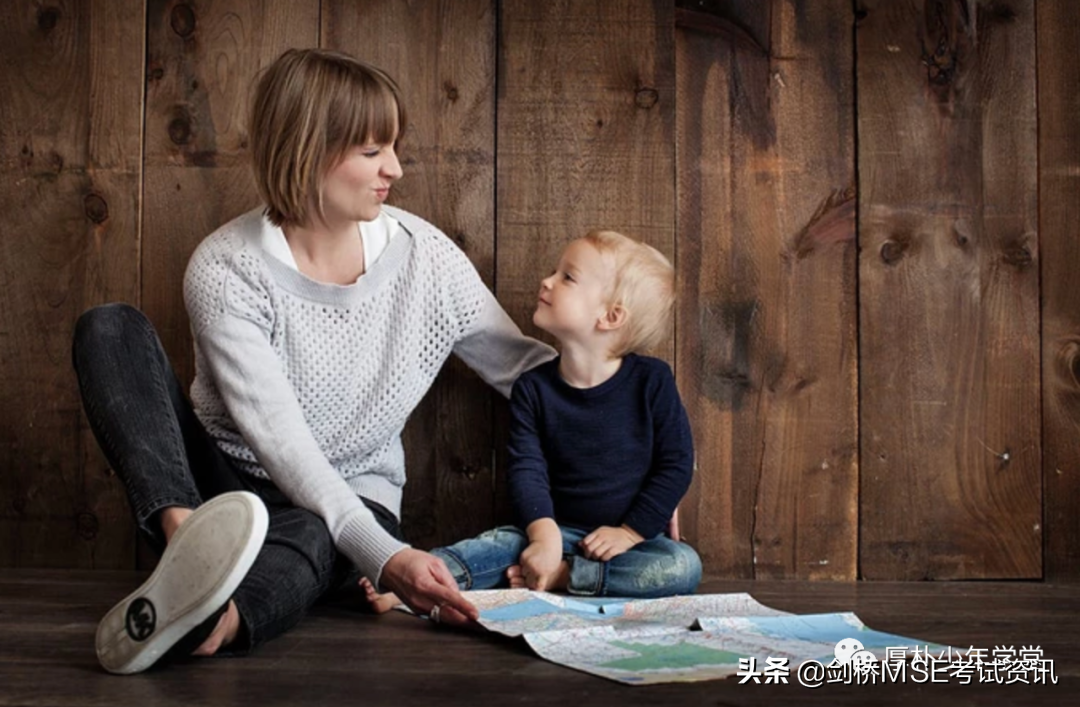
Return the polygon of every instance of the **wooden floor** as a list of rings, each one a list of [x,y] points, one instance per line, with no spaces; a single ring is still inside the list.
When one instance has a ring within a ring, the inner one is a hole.
[[[92,647],[96,621],[145,576],[137,573],[4,570],[0,583],[0,705],[70,706],[113,705],[260,705],[543,705],[547,707],[599,707],[630,705],[932,705],[1078,705],[1080,699],[1080,586],[1027,583],[836,583],[706,581],[702,592],[748,591],[764,604],[797,613],[854,610],[871,628],[956,646],[1040,646],[1059,677],[1058,685],[976,684],[825,685],[818,689],[789,685],[738,684],[738,679],[632,688],[555,665],[536,657],[522,641],[448,629],[396,612],[378,618],[343,603],[318,608],[296,629],[245,658],[205,659],[171,666],[130,677],[109,676],[98,667]]]

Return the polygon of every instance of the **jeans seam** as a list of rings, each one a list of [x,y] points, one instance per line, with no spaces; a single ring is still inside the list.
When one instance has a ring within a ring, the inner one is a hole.
[[[462,569],[466,579],[465,585],[461,590],[469,590],[473,585],[473,577],[467,564],[459,554],[447,548],[440,548],[440,551],[454,558]]]
[[[161,366],[154,366],[152,372],[153,383],[158,390],[160,400],[168,401],[168,405],[175,419],[177,413],[172,407],[172,400],[167,385],[163,379]],[[186,468],[189,479],[194,484],[186,453],[182,448],[182,443],[178,443],[177,435],[168,435],[170,448],[174,458],[182,467]],[[148,346],[148,350],[157,354],[161,354],[160,347],[156,340],[156,335],[140,320],[139,329]],[[179,429],[180,425],[178,417],[175,422],[181,441],[183,437],[183,430]]]

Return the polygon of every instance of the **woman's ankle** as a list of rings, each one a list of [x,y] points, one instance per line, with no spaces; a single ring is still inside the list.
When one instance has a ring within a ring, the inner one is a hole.
[[[173,535],[183,522],[193,513],[193,509],[177,506],[173,506],[162,509],[159,513],[159,520],[165,537],[166,543],[170,542]]]

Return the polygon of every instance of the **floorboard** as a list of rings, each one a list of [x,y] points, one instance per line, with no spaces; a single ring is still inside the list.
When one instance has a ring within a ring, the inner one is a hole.
[[[96,621],[146,575],[130,572],[6,570],[0,580],[0,705],[87,707],[95,705],[292,705],[545,705],[586,704],[590,707],[634,705],[970,705],[983,704],[1046,705],[1080,703],[1080,586],[1022,582],[846,583],[707,580],[702,592],[747,591],[766,605],[798,613],[853,611],[871,628],[946,644],[987,648],[1040,646],[1059,678],[1058,685],[968,684],[825,685],[815,690],[797,684],[779,685],[738,684],[737,679],[631,688],[555,665],[535,656],[522,641],[444,628],[395,612],[379,617],[361,611],[348,599],[317,608],[296,629],[244,658],[200,659],[130,677],[109,676],[98,667],[92,647]]]

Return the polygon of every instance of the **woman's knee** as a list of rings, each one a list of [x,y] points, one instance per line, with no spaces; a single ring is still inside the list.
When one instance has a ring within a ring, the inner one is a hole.
[[[331,576],[337,556],[337,552],[329,529],[324,520],[316,514],[301,508],[294,507],[271,512],[270,522],[264,546],[282,562],[283,570],[289,565],[297,568],[296,562],[301,560],[301,567],[306,564],[319,584]]]
[[[132,331],[144,331],[148,328],[152,328],[146,316],[136,308],[126,303],[111,303],[94,307],[85,311],[77,320],[73,340],[73,351],[89,350],[111,342],[128,340]]]

